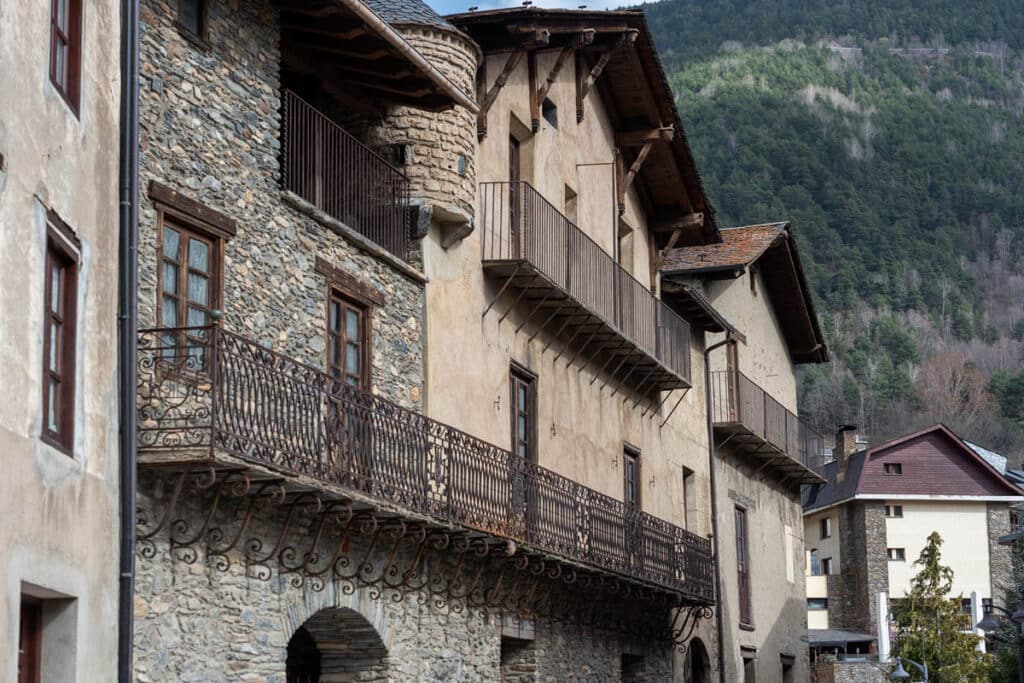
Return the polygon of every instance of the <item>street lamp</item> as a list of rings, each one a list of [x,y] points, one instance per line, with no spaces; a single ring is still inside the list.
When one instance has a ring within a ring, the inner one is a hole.
[[[912,676],[904,669],[902,657],[895,657],[896,667],[890,674],[890,679],[895,680],[901,680],[908,681]],[[922,673],[924,683],[928,681],[928,669],[926,664],[921,664],[909,659],[904,660]]]
[[[996,610],[1009,619],[1015,625],[1018,674],[1019,683],[1024,683],[1024,602],[1022,602],[1012,614],[1008,609],[989,603],[983,605],[983,619],[975,626],[984,631],[989,632],[998,629],[1000,624],[995,614]]]

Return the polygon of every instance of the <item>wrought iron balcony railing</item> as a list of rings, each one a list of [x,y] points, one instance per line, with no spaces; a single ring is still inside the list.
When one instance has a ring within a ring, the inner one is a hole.
[[[517,541],[540,552],[672,591],[704,605],[714,601],[710,541],[544,468],[529,463],[508,451],[335,379],[324,373],[217,327],[187,330],[150,330],[139,333],[138,443],[141,453],[207,451],[213,457],[222,454],[277,470],[302,475],[339,489],[466,528]]]
[[[282,185],[323,212],[340,221],[401,259],[407,260],[410,240],[410,181],[405,175],[315,108],[289,90],[281,92],[282,104]]]
[[[712,373],[712,416],[716,429],[728,431],[738,443],[752,439],[767,445],[778,454],[782,454],[786,458],[775,458],[771,465],[791,472],[793,477],[802,483],[813,483],[822,479],[812,471],[822,465],[824,454],[824,438],[819,432],[788,410],[762,388],[740,372],[717,371]]]
[[[608,348],[610,355],[624,355],[624,348],[646,356],[653,364],[632,362],[640,374],[652,377],[647,387],[667,389],[690,385],[690,329],[688,323],[655,296],[567,217],[561,213],[527,182],[490,182],[482,184],[479,220],[482,233],[482,257],[485,267],[519,276],[524,287],[538,291],[536,298],[549,306],[570,309],[565,303],[574,304],[601,321],[612,335],[588,330],[580,335],[584,338],[594,336],[593,349]],[[562,296],[552,296],[552,289]]]

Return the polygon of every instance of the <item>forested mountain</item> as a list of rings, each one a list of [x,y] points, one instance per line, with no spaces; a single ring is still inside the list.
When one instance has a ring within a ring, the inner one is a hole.
[[[802,251],[835,362],[803,372],[801,411],[825,431],[844,421],[858,424],[876,441],[940,420],[968,438],[1005,453],[1019,463],[1024,455],[1024,206],[1024,14],[1016,1],[992,0],[970,3],[947,0],[804,0],[703,2],[699,0],[669,0],[644,6],[667,64],[690,139],[721,226],[790,219]]]

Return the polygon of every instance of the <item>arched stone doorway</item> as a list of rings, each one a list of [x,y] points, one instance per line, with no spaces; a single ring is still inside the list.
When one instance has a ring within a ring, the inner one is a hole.
[[[687,648],[685,671],[686,679],[687,683],[710,683],[710,659],[706,647],[700,638],[694,637],[689,642]]]
[[[368,683],[388,681],[387,648],[372,624],[356,611],[343,607],[334,607],[319,610],[291,634],[287,649],[286,670],[286,683],[319,683],[323,680],[357,680]]]

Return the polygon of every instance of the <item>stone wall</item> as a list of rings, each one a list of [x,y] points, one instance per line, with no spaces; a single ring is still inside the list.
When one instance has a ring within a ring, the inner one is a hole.
[[[225,327],[316,367],[325,367],[328,281],[313,269],[318,256],[383,295],[385,304],[371,308],[372,386],[376,392],[411,407],[419,407],[423,380],[422,341],[424,296],[422,282],[387,264],[282,199],[280,176],[280,62],[278,14],[270,0],[239,3],[220,0],[209,1],[209,47],[204,49],[182,37],[176,26],[177,5],[169,0],[142,1],[140,104],[141,200],[139,254],[139,307],[141,328],[157,324],[157,215],[146,189],[153,179],[237,221],[237,234],[225,242],[223,305]]]
[[[671,679],[671,648],[648,648],[639,657],[622,657],[633,646],[560,622],[538,621],[534,641],[524,641],[502,666],[502,622],[496,615],[458,608],[412,591],[399,600],[391,593],[335,580],[319,582],[293,574],[280,575],[278,568],[245,561],[242,550],[233,550],[224,557],[206,556],[203,544],[171,548],[167,529],[140,544],[137,558],[135,656],[136,679],[140,682],[247,681],[285,682],[287,644],[301,625],[323,649],[323,671],[361,681],[499,681],[503,673],[514,674],[505,680],[544,683],[609,683],[622,680],[625,661],[634,681],[649,683]],[[301,557],[314,550],[320,558],[332,557],[338,542],[326,534],[311,546],[306,530],[295,524],[287,534],[281,531],[289,506],[258,502],[247,533],[263,545],[247,544],[253,552],[270,553],[280,537]],[[174,515],[173,533],[180,539],[205,528],[221,542],[232,534],[219,535],[212,530],[234,531],[240,516],[225,504],[204,528],[207,509],[187,488]],[[144,519],[155,520],[170,495],[167,488],[145,474],[140,481],[140,506]],[[374,572],[381,570],[392,549],[382,541],[377,546],[358,538],[345,553],[350,558],[369,557]],[[431,581],[433,564],[424,560],[422,580]],[[417,550],[414,544],[398,552],[412,555]],[[279,551],[296,561],[287,548]]]
[[[1005,503],[998,503],[990,502],[987,506],[989,553],[991,584],[991,595],[995,604],[1002,604],[1006,599],[1006,593],[1013,585],[1013,560],[1012,546],[999,544],[999,538],[1010,533],[1010,524],[1009,505]]]
[[[889,667],[875,662],[847,662],[823,660],[816,663],[813,670],[814,683],[884,683],[889,680],[888,673]]]
[[[879,592],[889,592],[886,547],[886,529],[883,503],[865,502],[852,502],[839,507],[839,525],[840,542],[845,554],[840,569],[840,575],[828,578],[829,602],[829,624],[831,628],[855,630],[871,634],[877,633],[877,621],[875,597]]]

